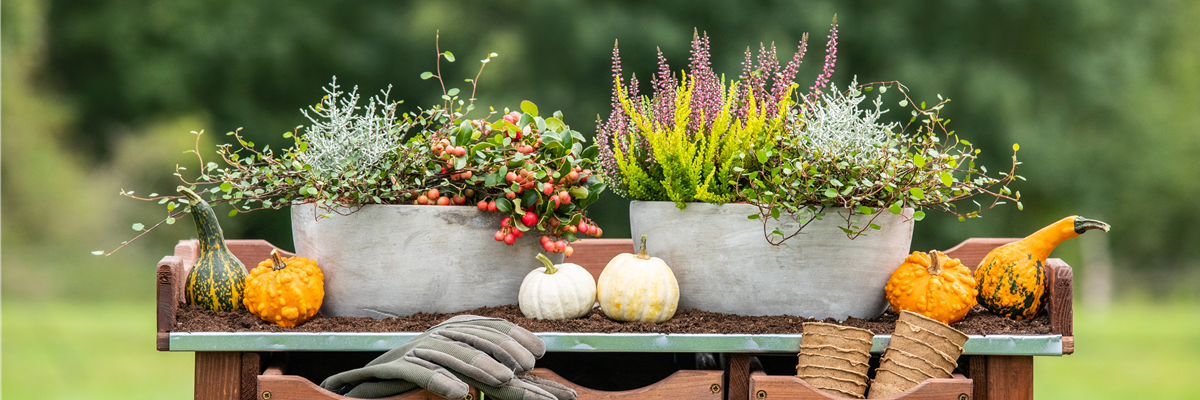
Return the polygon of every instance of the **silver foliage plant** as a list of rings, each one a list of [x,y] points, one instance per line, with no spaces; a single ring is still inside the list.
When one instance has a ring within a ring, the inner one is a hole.
[[[387,100],[391,87],[368,99],[367,106],[358,106],[360,98],[356,85],[350,93],[340,92],[335,76],[328,87],[324,88],[326,94],[318,104],[301,112],[313,124],[305,128],[302,138],[308,147],[301,154],[305,163],[312,166],[313,172],[319,175],[337,175],[350,170],[367,171],[386,166],[389,159],[401,147],[404,130],[397,117],[397,108],[400,103]]]
[[[880,153],[879,149],[892,141],[900,124],[896,122],[880,124],[879,119],[888,110],[882,110],[882,96],[878,96],[873,100],[874,110],[858,107],[866,97],[858,88],[856,77],[849,86],[849,92],[838,91],[832,83],[829,92],[821,94],[822,102],[806,101],[807,109],[803,116],[804,124],[789,124],[790,134],[812,158],[819,159],[869,161],[887,153]]]

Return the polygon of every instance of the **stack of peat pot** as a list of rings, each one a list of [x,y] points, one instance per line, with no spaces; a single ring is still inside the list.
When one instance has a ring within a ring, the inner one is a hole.
[[[883,398],[897,395],[914,387],[926,379],[937,378],[950,378],[952,372],[957,366],[957,361],[963,350],[962,345],[969,339],[965,334],[940,322],[913,312],[901,311],[891,342],[885,352],[871,384],[868,398]]]
[[[834,396],[856,398],[862,399],[867,389],[867,373],[869,369],[870,351],[872,344],[873,333],[867,330],[824,323],[811,322],[803,324],[803,338],[798,357],[797,376],[818,389]]]

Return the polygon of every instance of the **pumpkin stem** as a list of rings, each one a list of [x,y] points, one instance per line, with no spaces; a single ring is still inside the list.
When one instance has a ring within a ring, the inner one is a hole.
[[[286,263],[283,259],[279,254],[277,249],[273,249],[270,254],[272,259],[273,264],[271,269],[275,271],[286,268]]]
[[[638,254],[636,256],[640,259],[646,260],[650,259],[646,249],[647,235],[642,235],[640,239],[640,246]]]
[[[1108,233],[1110,225],[1101,221],[1089,219],[1082,217],[1077,217],[1074,221],[1074,230],[1077,234],[1081,234],[1089,230],[1097,229],[1101,229]]]
[[[554,274],[559,270],[554,267],[553,263],[543,254],[540,253],[535,257],[544,264],[546,268],[545,274],[550,275]]]
[[[941,259],[943,255],[939,251],[933,250],[928,253],[931,259],[930,265],[927,269],[930,275],[936,276],[941,274],[942,270],[942,261]]]

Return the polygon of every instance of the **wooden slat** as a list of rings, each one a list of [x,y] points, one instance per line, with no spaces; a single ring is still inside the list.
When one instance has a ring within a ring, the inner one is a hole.
[[[242,353],[241,360],[240,383],[240,396],[241,400],[254,400],[256,395],[257,381],[257,377],[262,371],[262,357],[257,353],[248,352]]]
[[[1056,258],[1047,259],[1048,294],[1048,309],[1052,326],[1051,333],[1066,336],[1073,336],[1073,270],[1063,260]]]
[[[972,396],[974,400],[988,400],[988,383],[987,356],[977,355],[968,356],[968,366],[967,370],[968,376],[973,382]]]
[[[283,400],[346,400],[350,398],[336,394],[324,389],[303,377],[292,375],[259,375],[257,379],[256,399]],[[440,400],[445,398],[436,395],[426,390],[415,390],[382,399],[389,400]],[[479,395],[476,389],[472,387],[467,399],[478,399]]]
[[[196,400],[241,400],[241,373],[242,361],[240,352],[195,352],[195,372],[194,391]]]
[[[633,240],[627,239],[581,239],[571,245],[574,250],[573,255],[566,258],[564,262],[574,263],[583,267],[592,274],[594,278],[598,280],[599,274],[611,259],[622,253],[631,253],[636,251],[633,247]]]
[[[976,269],[988,252],[997,247],[1019,240],[1021,238],[970,238],[957,245],[943,252],[952,258],[957,258],[972,271]]]
[[[1066,355],[1073,354],[1075,349],[1074,336],[1064,336],[1062,341],[1063,345],[1063,354]]]
[[[997,356],[987,356],[987,385],[986,400],[1028,400],[1033,399],[1033,356]]]
[[[748,400],[749,389],[751,356],[747,354],[736,353],[727,355],[729,362],[725,381],[728,387],[728,392],[726,400]]]
[[[157,323],[156,348],[160,351],[169,350],[169,340],[164,334],[171,331],[175,327],[179,295],[177,289],[178,272],[183,270],[183,261],[179,257],[171,256],[166,256],[158,263],[156,293]]]
[[[751,399],[760,400],[839,400],[844,398],[834,396],[821,391],[801,379],[794,376],[776,376],[766,375],[761,372],[756,372],[750,375],[748,395]],[[931,400],[962,399],[970,399],[972,395],[972,389],[973,381],[961,375],[957,375],[952,379],[928,379],[910,390],[894,397],[882,398],[886,399]]]
[[[622,399],[653,400],[680,400],[703,399],[717,400],[724,399],[725,391],[722,387],[723,371],[682,370],[678,371],[658,382],[641,388],[624,391],[609,391],[595,390],[577,385],[563,378],[552,371],[542,368],[536,368],[530,373],[541,378],[555,381],[576,391],[578,400]]]

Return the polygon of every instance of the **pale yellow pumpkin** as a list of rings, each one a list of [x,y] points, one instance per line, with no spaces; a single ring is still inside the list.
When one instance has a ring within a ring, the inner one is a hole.
[[[623,253],[617,256],[608,263],[600,275],[597,287],[597,294],[602,312],[608,317],[614,320],[628,322],[647,322],[656,323],[668,320],[675,314],[679,299],[679,288],[678,283],[670,267],[661,259],[649,256],[646,251],[646,242],[647,238],[644,234],[641,238],[640,252],[636,254]]]
[[[555,265],[543,254],[538,254],[536,258],[546,265],[530,272],[524,279],[519,290],[518,305],[525,317],[536,319],[568,319],[582,317],[591,310],[596,300],[596,284],[590,273],[582,267],[573,263],[567,263]]]

